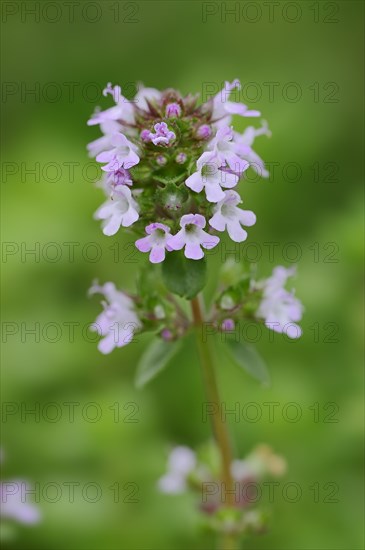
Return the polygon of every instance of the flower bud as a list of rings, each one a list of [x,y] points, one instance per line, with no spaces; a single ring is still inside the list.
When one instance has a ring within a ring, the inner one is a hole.
[[[168,329],[163,329],[161,333],[161,336],[164,341],[171,341],[173,340],[173,336],[172,332]]]
[[[196,137],[199,139],[203,140],[207,140],[211,137],[212,133],[212,130],[210,126],[206,124],[202,124],[197,130],[196,133]]]
[[[159,155],[156,159],[156,161],[158,165],[162,166],[166,165],[167,161],[166,157],[162,155]]]
[[[176,118],[180,116],[181,114],[181,108],[179,104],[177,103],[169,103],[166,107],[165,113],[167,118]]]
[[[154,308],[153,312],[155,317],[155,318],[160,320],[165,318],[166,314],[165,315],[165,311],[161,304],[157,304]]]
[[[223,294],[220,301],[220,305],[221,309],[226,310],[232,310],[236,305],[236,303],[231,294],[227,292],[228,293]]]
[[[235,323],[233,319],[227,318],[229,319],[226,319],[222,322],[221,327],[222,331],[233,331],[235,328]]]
[[[184,152],[179,152],[175,158],[175,161],[179,164],[184,164],[186,162],[187,158],[187,156]]]
[[[150,132],[149,130],[145,129],[143,129],[140,134],[140,137],[142,141],[146,142],[146,143],[151,141]]]

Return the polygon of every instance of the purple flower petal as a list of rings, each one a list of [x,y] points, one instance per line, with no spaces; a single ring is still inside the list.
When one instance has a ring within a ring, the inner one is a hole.
[[[121,225],[123,216],[122,214],[115,214],[107,221],[103,228],[103,234],[107,236],[111,236],[115,235],[118,231]]]
[[[99,351],[103,354],[107,354],[111,353],[116,346],[116,344],[114,338],[114,334],[113,332],[109,332],[106,337],[99,341],[98,347]]]
[[[134,222],[138,220],[139,216],[139,215],[134,208],[129,208],[127,212],[123,215],[122,224],[123,227],[127,227],[131,226]]]
[[[204,257],[204,254],[199,244],[196,244],[191,242],[187,242],[186,244],[184,253],[186,258],[191,259],[198,260]]]
[[[146,237],[139,239],[135,242],[135,246],[136,246],[138,250],[145,253],[150,251],[152,247],[150,236],[146,236]]]
[[[162,246],[156,246],[152,248],[149,258],[152,264],[153,263],[158,263],[162,262],[165,258],[165,247],[161,245]]]
[[[184,234],[185,236],[184,230],[180,230],[175,236],[172,236],[168,239],[167,244],[172,250],[180,250],[184,247],[185,243]]]
[[[218,183],[214,184],[211,184],[206,186],[206,196],[208,201],[211,202],[216,203],[224,199],[225,195],[224,192]]]
[[[202,243],[201,244],[202,247],[209,250],[213,248],[218,244],[220,240],[219,237],[211,235],[207,234],[209,233],[204,232],[204,239]]]
[[[240,208],[240,211],[239,218],[242,224],[248,227],[253,226],[256,222],[256,215],[251,211],[241,210]]]
[[[246,231],[242,228],[239,222],[240,221],[238,221],[227,224],[227,230],[230,237],[234,242],[242,242],[246,240],[248,235]]]

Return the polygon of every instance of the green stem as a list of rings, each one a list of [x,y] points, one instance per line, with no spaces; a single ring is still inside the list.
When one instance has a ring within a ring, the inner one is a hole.
[[[221,480],[224,485],[222,488],[222,493],[226,493],[228,506],[234,507],[235,501],[235,496],[233,492],[234,484],[231,472],[231,465],[233,457],[227,427],[221,416],[221,405],[216,378],[213,366],[213,361],[208,340],[202,338],[203,333],[202,329],[204,322],[204,318],[198,296],[191,301],[192,313],[195,327],[201,365],[203,373],[206,392],[208,400],[214,404],[214,411],[212,415],[212,426],[216,441],[221,454],[222,466]],[[235,537],[228,535],[224,538],[222,550],[229,550],[237,548]]]
[[[234,534],[226,534],[222,539],[222,545],[220,550],[240,550],[240,546],[238,540]]]

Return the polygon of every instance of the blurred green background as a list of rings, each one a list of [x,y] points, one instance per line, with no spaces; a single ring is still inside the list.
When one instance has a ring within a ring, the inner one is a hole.
[[[102,192],[94,188],[95,172],[86,155],[85,144],[99,135],[85,124],[96,105],[111,106],[110,99],[100,98],[100,91],[109,80],[129,90],[138,81],[157,88],[175,87],[183,93],[203,91],[207,83],[216,88],[237,77],[250,85],[241,97],[251,108],[260,109],[273,133],[272,139],[258,138],[254,148],[266,161],[276,164],[269,180],[245,182],[245,206],[255,211],[258,219],[240,253],[242,258],[260,253],[259,274],[266,277],[275,264],[290,265],[298,255],[297,294],[305,305],[302,339],[293,343],[278,335],[272,343],[265,332],[256,345],[271,367],[272,385],[266,390],[222,358],[216,362],[223,398],[229,408],[255,402],[263,416],[256,422],[230,420],[237,456],[242,456],[263,441],[287,458],[289,469],[281,484],[295,481],[303,491],[297,503],[288,502],[280,488],[271,507],[271,527],[267,534],[245,540],[242,549],[363,549],[362,446],[363,408],[362,334],[363,148],[363,2],[228,2],[168,1],[104,2],[74,2],[74,18],[63,2],[2,2],[3,136],[7,140],[3,147],[3,338],[2,401],[15,412],[2,417],[3,479],[23,478],[49,488],[49,497],[40,499],[43,522],[31,528],[19,528],[12,548],[71,550],[211,549],[212,537],[201,531],[193,497],[159,495],[155,481],[164,472],[167,453],[172,444],[196,446],[210,438],[210,424],[202,422],[203,389],[195,347],[190,344],[167,371],[141,392],[133,388],[135,365],[150,337],[140,336],[136,344],[102,357],[86,328],[101,310],[97,299],[87,300],[87,290],[94,277],[133,290],[141,258],[132,254],[131,237],[122,232],[115,238],[104,237],[92,216],[102,199]],[[102,489],[101,499],[93,503],[82,498],[82,489],[92,482]],[[284,409],[293,401],[302,413],[298,422],[289,422]],[[264,403],[279,403],[272,423]],[[69,501],[66,484],[76,482],[74,503]],[[70,423],[67,403],[75,402],[75,421]],[[222,259],[219,254],[210,258],[212,274]],[[40,406],[40,418],[20,412]],[[25,333],[39,322],[40,338]],[[327,502],[333,483],[338,489],[334,502]],[[273,259],[263,243],[276,243]],[[111,487],[118,482],[120,491],[117,504]],[[312,486],[319,483],[319,502],[315,502]],[[49,483],[64,489],[59,500]],[[246,121],[237,118],[235,127],[244,130]],[[24,10],[37,3],[35,16]],[[137,486],[136,502],[127,502]],[[224,5],[236,13],[224,15]],[[98,410],[102,418],[91,422]],[[74,339],[68,336],[74,325]]]

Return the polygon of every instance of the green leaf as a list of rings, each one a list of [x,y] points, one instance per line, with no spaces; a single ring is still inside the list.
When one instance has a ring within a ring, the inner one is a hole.
[[[229,350],[229,354],[233,360],[238,366],[246,371],[246,372],[266,386],[270,386],[270,375],[267,366],[265,362],[257,351],[255,347],[232,339],[226,339],[225,344]]]
[[[178,251],[167,254],[166,258],[162,265],[162,275],[167,288],[172,292],[182,297],[189,299],[194,298],[202,289],[205,285],[206,279],[206,264],[205,259],[199,260],[192,260],[185,258],[182,252]]]
[[[167,342],[156,338],[145,351],[143,354],[137,367],[135,382],[136,386],[139,388],[143,387],[159,374],[163,370],[164,370],[169,362],[181,347],[181,340],[171,342]]]

